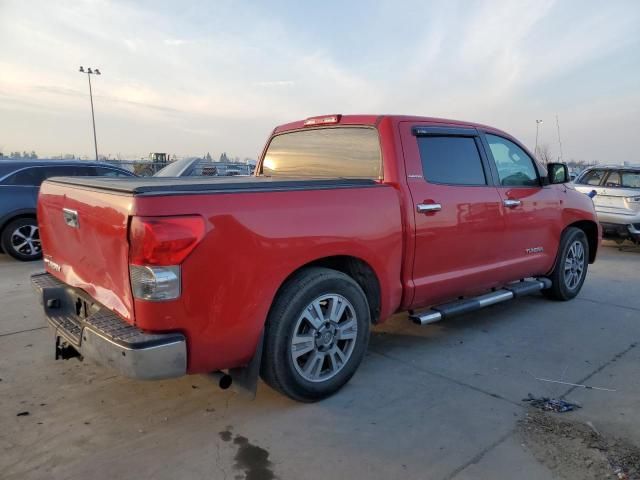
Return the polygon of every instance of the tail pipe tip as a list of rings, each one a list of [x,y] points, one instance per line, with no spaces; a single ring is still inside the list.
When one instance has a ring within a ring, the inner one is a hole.
[[[221,371],[216,371],[208,374],[208,377],[217,384],[220,389],[225,390],[231,387],[233,381],[232,377],[228,374]]]

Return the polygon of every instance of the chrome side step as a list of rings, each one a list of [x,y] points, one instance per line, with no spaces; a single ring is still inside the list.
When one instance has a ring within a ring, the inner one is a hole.
[[[435,306],[428,310],[410,315],[410,319],[415,323],[420,325],[424,325],[436,322],[441,320],[473,311],[518,297],[526,295],[551,287],[551,280],[544,278],[540,278],[533,280],[523,280],[514,283],[508,284],[501,289],[475,297]]]

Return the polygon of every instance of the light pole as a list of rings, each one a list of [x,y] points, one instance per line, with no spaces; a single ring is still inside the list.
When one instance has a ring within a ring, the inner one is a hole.
[[[557,113],[556,116],[557,129],[559,148],[560,152],[559,161],[562,162],[563,162],[563,155],[561,138],[560,134],[559,119]]]
[[[84,67],[80,65],[79,70],[80,73],[86,73],[88,78],[90,97],[91,108],[93,129],[94,140],[95,156],[97,162],[98,160],[98,156],[97,141],[95,123],[94,109],[92,97],[92,90],[90,76],[93,74],[98,75],[102,75],[98,68],[93,69],[89,68],[85,71]]]
[[[538,119],[536,121],[536,140],[534,153],[537,159],[538,157],[538,145],[539,133],[539,129],[540,125],[544,122],[542,121],[544,120]]]

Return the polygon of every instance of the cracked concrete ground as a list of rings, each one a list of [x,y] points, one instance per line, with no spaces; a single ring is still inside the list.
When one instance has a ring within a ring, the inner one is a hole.
[[[523,399],[528,394],[561,397],[584,405],[580,411],[561,415],[562,420],[589,421],[599,430],[640,444],[640,308],[640,252],[621,252],[611,246],[603,248],[578,299],[565,303],[552,302],[535,295],[438,324],[418,328],[400,314],[374,330],[368,354],[358,373],[344,390],[330,399],[313,405],[296,404],[260,384],[257,400],[251,402],[231,391],[218,391],[202,376],[159,382],[136,382],[115,376],[113,372],[85,362],[53,360],[53,340],[28,284],[28,273],[39,266],[15,262],[0,254],[0,477],[7,479],[73,478],[110,479],[305,479],[330,478],[405,479],[471,479],[554,478],[555,473],[537,461],[518,436],[517,423],[528,411]],[[579,389],[535,380],[537,376],[616,389],[612,392]]]

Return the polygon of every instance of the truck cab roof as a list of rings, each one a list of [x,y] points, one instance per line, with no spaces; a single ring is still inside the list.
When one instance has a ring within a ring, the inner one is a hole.
[[[277,126],[272,133],[276,134],[291,130],[295,130],[310,126],[307,122],[311,119],[327,119],[331,117],[336,117],[338,121],[331,124],[338,126],[353,125],[363,125],[376,126],[385,119],[389,119],[395,122],[399,122],[403,121],[451,125],[479,128],[501,133],[502,135],[511,136],[505,132],[490,126],[478,123],[434,117],[408,115],[386,114],[351,114],[347,115],[337,114],[331,114],[311,117],[304,119]],[[313,126],[330,126],[330,123],[318,123]]]

